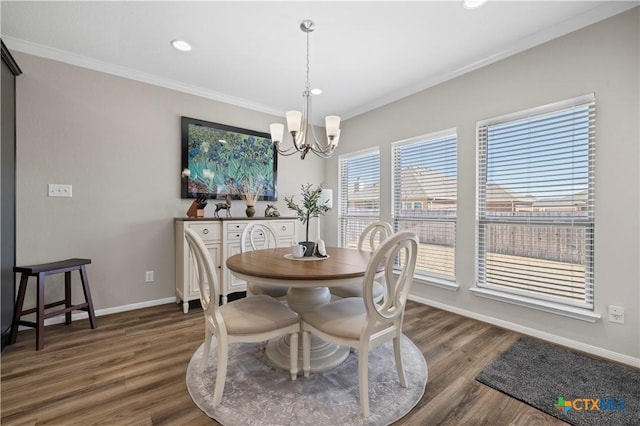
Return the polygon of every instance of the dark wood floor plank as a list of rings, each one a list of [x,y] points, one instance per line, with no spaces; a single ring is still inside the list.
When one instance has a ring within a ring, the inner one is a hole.
[[[203,341],[203,315],[197,308],[183,315],[181,306],[170,304],[100,317],[98,329],[90,330],[87,320],[75,321],[70,325],[58,324],[46,327],[45,350],[34,351],[35,334],[32,330],[20,331],[17,344],[9,346],[2,354],[1,381],[1,425],[70,424],[148,425],[213,425],[218,424],[198,409],[189,396],[185,382],[186,368],[193,353]],[[406,310],[404,332],[424,353],[429,369],[429,379],[425,394],[413,410],[395,424],[400,425],[519,425],[523,424],[540,425],[563,424],[558,420],[475,381],[475,375],[517,339],[520,334],[410,301]]]

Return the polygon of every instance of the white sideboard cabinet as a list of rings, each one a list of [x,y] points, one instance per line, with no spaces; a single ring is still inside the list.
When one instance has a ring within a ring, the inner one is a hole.
[[[296,241],[296,218],[203,218],[196,219],[190,218],[175,218],[175,225],[176,279],[176,303],[182,302],[184,314],[188,312],[189,306],[189,301],[199,299],[200,295],[193,264],[184,235],[186,229],[193,229],[202,238],[212,258],[216,271],[223,303],[227,303],[228,294],[246,291],[246,282],[235,278],[226,267],[226,259],[232,255],[240,253],[241,239],[242,232],[249,223],[257,221],[268,224],[272,227],[276,234],[278,246],[287,246]]]

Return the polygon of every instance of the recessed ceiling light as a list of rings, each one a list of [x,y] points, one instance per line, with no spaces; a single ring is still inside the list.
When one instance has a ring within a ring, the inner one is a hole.
[[[315,89],[311,89],[310,93],[313,95],[320,95],[322,92],[322,90],[318,88],[313,88]]]
[[[191,45],[187,42],[182,40],[172,40],[171,43],[172,47],[179,51],[186,52],[191,51],[192,49]]]
[[[488,0],[464,0],[463,5],[465,9],[475,9],[483,5]]]

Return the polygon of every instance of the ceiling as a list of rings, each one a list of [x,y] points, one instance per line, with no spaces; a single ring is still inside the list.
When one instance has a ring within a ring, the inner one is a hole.
[[[315,20],[316,30],[310,34],[311,88],[321,88],[323,93],[313,99],[314,121],[332,113],[347,119],[636,6],[640,1],[490,1],[476,10],[463,9],[462,1],[370,1],[310,2],[304,1],[114,2],[15,2],[1,1],[1,35],[9,48],[187,92],[260,111],[281,115],[287,110],[301,108],[305,77],[306,35],[298,27],[303,19]],[[174,39],[187,40],[194,49],[187,53],[176,51],[169,44]]]

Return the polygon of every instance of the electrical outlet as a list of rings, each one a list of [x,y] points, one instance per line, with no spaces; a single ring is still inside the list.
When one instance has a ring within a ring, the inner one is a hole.
[[[145,271],[145,282],[148,283],[154,282],[154,271],[152,270],[150,271]]]
[[[48,184],[48,197],[72,197],[72,185],[58,184]]]
[[[608,317],[609,321],[615,323],[624,324],[624,308],[621,306],[609,305],[608,308]]]

